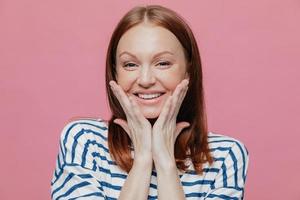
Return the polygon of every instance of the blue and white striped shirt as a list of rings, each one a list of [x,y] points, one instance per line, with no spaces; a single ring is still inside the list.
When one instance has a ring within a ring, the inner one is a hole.
[[[101,200],[106,199],[110,200],[117,199],[128,174],[117,166],[110,156],[107,141],[107,123],[101,120],[87,119],[80,119],[68,123],[63,129],[61,135],[59,151],[56,163],[56,166],[51,183],[51,194],[53,200],[71,200],[96,199]],[[236,199],[243,199],[244,193],[244,189],[249,159],[248,152],[244,144],[233,138],[215,133],[209,132],[208,139],[210,149],[215,162],[210,166],[208,163],[203,165],[205,172],[201,175],[196,174],[192,164],[188,167],[193,171],[182,174],[178,169],[178,174],[187,200]],[[155,169],[152,169],[151,180],[148,199],[157,199],[157,175]]]

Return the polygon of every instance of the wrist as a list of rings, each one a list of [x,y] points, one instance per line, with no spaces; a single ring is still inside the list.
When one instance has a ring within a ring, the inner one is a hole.
[[[164,160],[159,162],[154,160],[154,163],[156,171],[169,172],[171,172],[173,170],[177,170],[177,167],[175,161],[173,162],[174,161],[170,161]]]
[[[151,166],[152,169],[153,158],[152,160],[152,155],[150,153],[146,153],[144,154],[138,154],[134,155],[134,164],[141,166],[147,167],[145,166]]]

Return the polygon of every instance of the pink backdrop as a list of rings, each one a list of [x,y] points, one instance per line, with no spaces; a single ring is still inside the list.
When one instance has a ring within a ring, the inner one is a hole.
[[[70,118],[76,116],[91,116],[107,118],[109,114],[104,87],[104,68],[106,49],[113,29],[121,16],[133,6],[144,3],[161,4],[176,10],[188,21],[198,40],[203,62],[207,106],[210,130],[235,137],[245,143],[250,153],[250,164],[248,172],[246,190],[246,199],[255,200],[259,199],[266,200],[282,199],[295,200],[300,199],[299,181],[300,177],[299,134],[300,104],[300,64],[299,58],[300,52],[300,2],[296,0],[272,0],[242,1],[238,0],[220,1],[146,1],[131,1],[127,3],[116,1],[32,0],[23,1],[1,0],[0,5],[0,116],[1,129],[0,150],[1,163],[0,170],[0,200],[26,199],[35,200],[50,199],[50,184],[57,154],[60,131]]]

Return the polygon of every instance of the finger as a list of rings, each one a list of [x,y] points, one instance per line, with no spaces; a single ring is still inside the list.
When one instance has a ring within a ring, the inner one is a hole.
[[[190,125],[190,123],[186,122],[180,122],[176,124],[175,139],[176,139],[183,129],[189,127]]]
[[[177,116],[183,101],[187,93],[188,89],[188,82],[184,85],[183,89],[182,89],[180,94],[177,100],[174,113],[175,115],[176,116]]]
[[[183,80],[176,86],[175,90],[171,96],[172,97],[170,103],[169,107],[168,108],[167,115],[165,117],[165,123],[166,121],[170,121],[175,118],[176,118],[177,114],[176,111],[176,106],[178,106],[177,101],[178,103],[178,98],[180,98],[180,95],[184,89],[184,85],[186,85],[187,80]]]
[[[130,110],[131,104],[127,96],[123,90],[116,82],[112,80],[113,81],[109,81],[111,82],[109,83],[114,94],[118,100],[122,107],[127,117],[129,115],[130,117]]]
[[[168,116],[170,111],[172,100],[172,95],[168,97],[166,101],[158,118],[157,121],[158,124],[161,125],[165,124],[168,120]]]
[[[185,96],[187,89],[188,81],[189,80],[185,79],[179,84],[178,84],[176,88],[173,96],[174,96],[173,104],[172,108],[170,112],[172,116],[172,118],[175,118],[177,115],[181,106],[183,100]]]
[[[176,87],[174,91],[171,96],[172,97],[171,100],[170,105],[168,111],[168,121],[172,119],[174,115],[173,113],[174,113],[175,108],[178,97],[181,90],[181,83],[179,83]]]
[[[181,88],[181,89],[178,95],[177,101],[178,99],[177,103],[181,104],[181,103],[184,98],[186,90],[187,92],[188,87],[188,83],[189,83],[187,79],[185,79],[182,81]]]
[[[179,100],[182,95],[182,93],[186,87],[188,83],[187,79],[183,79],[185,80],[182,80],[180,84],[178,84],[174,92],[173,96],[175,97],[174,100],[175,101],[177,102],[178,98]]]
[[[123,128],[130,138],[131,140],[131,133],[127,123],[125,120],[118,118],[113,120],[114,123],[119,125]]]
[[[146,121],[146,119],[142,113],[139,106],[134,99],[130,96],[128,97],[130,102],[132,106],[132,111],[134,115],[136,118],[137,119],[141,120],[145,119]]]
[[[127,103],[128,105],[129,101],[126,94],[124,92],[122,88],[114,81],[110,81],[110,85],[114,93],[120,102],[121,103],[124,105]]]

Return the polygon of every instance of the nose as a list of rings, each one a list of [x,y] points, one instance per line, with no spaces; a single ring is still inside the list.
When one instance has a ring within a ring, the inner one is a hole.
[[[149,66],[142,66],[140,69],[139,78],[138,76],[137,83],[141,86],[147,88],[153,86],[151,85],[155,84],[156,79],[154,74]]]

